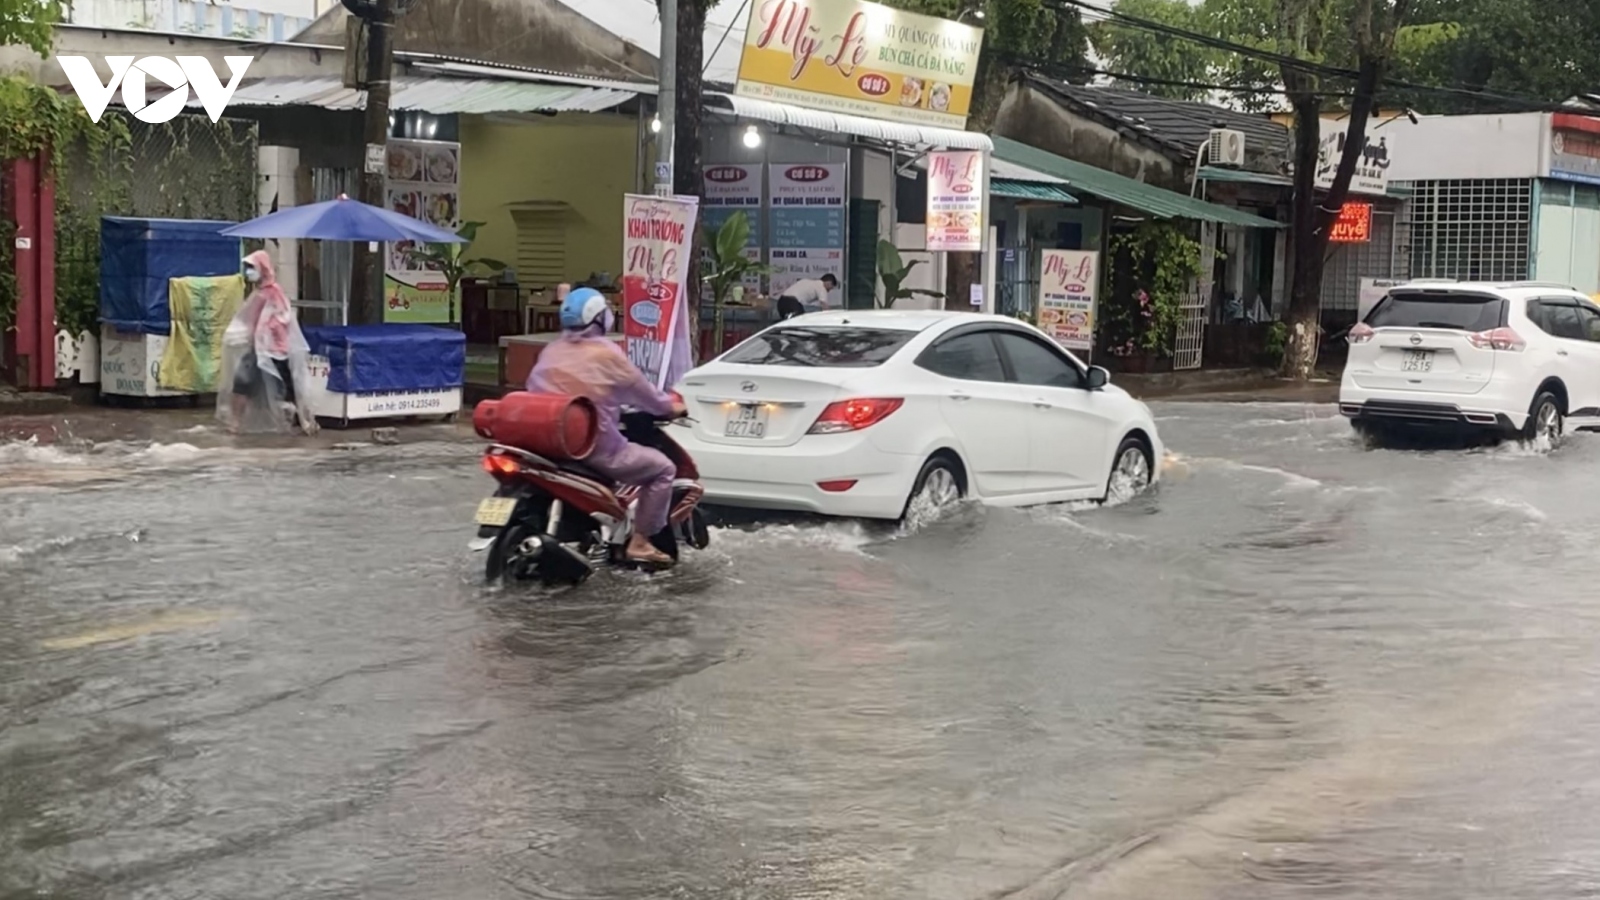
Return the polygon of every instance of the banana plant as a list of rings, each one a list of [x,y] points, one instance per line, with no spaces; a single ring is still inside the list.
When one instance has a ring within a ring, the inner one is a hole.
[[[447,283],[447,292],[453,309],[457,286],[463,278],[479,269],[490,273],[505,270],[506,263],[490,258],[465,258],[466,250],[475,239],[478,231],[486,222],[472,221],[463,224],[457,233],[466,242],[459,244],[429,243],[420,248],[407,251],[407,258],[411,263],[440,273]]]
[[[884,291],[881,308],[893,308],[897,301],[918,296],[925,296],[943,300],[945,295],[939,292],[916,288],[907,288],[903,285],[909,275],[922,261],[916,260],[906,264],[897,248],[888,240],[880,239],[876,250],[878,275],[884,286]]]
[[[714,309],[714,326],[713,343],[714,353],[721,355],[725,338],[724,311],[735,287],[743,283],[748,277],[771,274],[771,267],[745,256],[745,250],[751,231],[749,219],[745,212],[737,211],[726,220],[714,234],[707,229],[702,240],[706,255],[703,266],[703,281],[711,290]]]

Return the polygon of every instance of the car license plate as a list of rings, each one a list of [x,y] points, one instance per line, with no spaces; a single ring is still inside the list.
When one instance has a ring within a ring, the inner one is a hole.
[[[1430,372],[1433,364],[1434,350],[1404,350],[1402,362],[1402,371],[1423,373]]]
[[[478,507],[475,517],[476,523],[483,526],[502,527],[508,523],[516,507],[516,498],[509,498],[496,497],[483,500]]]
[[[739,405],[730,416],[725,427],[725,436],[736,438],[763,439],[767,431],[769,412],[764,405]]]

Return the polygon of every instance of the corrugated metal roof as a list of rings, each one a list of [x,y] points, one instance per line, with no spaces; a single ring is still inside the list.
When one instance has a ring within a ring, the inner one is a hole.
[[[988,136],[981,133],[892,122],[838,113],[815,110],[748,97],[710,92],[707,96],[724,102],[738,116],[779,124],[786,124],[826,132],[850,134],[891,143],[960,149],[991,150],[994,144]]]
[[[996,157],[1064,178],[1072,190],[1093,195],[1162,218],[1183,218],[1256,228],[1283,228],[1282,224],[1231,208],[1205,202],[1083,163],[1054,155],[1042,150],[1004,138],[995,138]]]
[[[1201,166],[1199,170],[1199,178],[1206,181],[1259,184],[1278,187],[1293,187],[1293,180],[1290,176],[1267,174],[1213,166]],[[1404,198],[1414,195],[1414,191],[1408,186],[1395,182],[1390,182],[1387,187],[1387,197]]]
[[[635,96],[635,92],[514,80],[398,77],[394,80],[391,109],[422,111],[438,115],[531,112],[597,112],[611,109]],[[335,77],[272,77],[239,86],[229,105],[254,106],[311,106],[334,110],[358,110],[364,107],[365,92],[348,89]],[[190,106],[199,106],[199,100],[191,100]]]
[[[1022,199],[1042,200],[1078,204],[1078,199],[1057,185],[1027,181],[1018,181],[995,177],[990,180],[990,194],[997,196],[1003,196]]]

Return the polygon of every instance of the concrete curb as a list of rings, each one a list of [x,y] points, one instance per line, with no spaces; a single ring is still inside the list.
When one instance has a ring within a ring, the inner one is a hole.
[[[49,392],[20,392],[0,387],[0,416],[35,416],[54,415],[67,411],[73,404],[73,399],[65,394]]]

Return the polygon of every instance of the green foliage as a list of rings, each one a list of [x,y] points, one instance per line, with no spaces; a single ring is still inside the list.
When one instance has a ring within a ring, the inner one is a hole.
[[[1172,355],[1177,326],[1183,317],[1182,302],[1193,290],[1200,271],[1201,246],[1178,225],[1169,221],[1149,221],[1126,233],[1114,236],[1111,241],[1112,255],[1119,265],[1130,266],[1137,286],[1132,296],[1116,298],[1103,313],[1101,342],[1113,355],[1124,356],[1140,351],[1165,356]]]
[[[25,46],[41,57],[49,57],[53,49],[54,25],[60,21],[66,5],[58,0],[0,0],[0,45],[16,45]]]
[[[1287,346],[1288,330],[1286,323],[1278,320],[1269,324],[1264,342],[1260,363],[1265,368],[1277,369],[1281,366]]]
[[[506,264],[497,260],[486,258],[466,258],[465,254],[484,222],[473,221],[464,223],[456,233],[466,242],[457,244],[435,243],[426,244],[422,248],[409,251],[407,255],[411,262],[440,273],[447,280],[447,294],[453,297],[460,281],[475,271],[496,272],[506,269]]]
[[[884,286],[884,294],[880,308],[893,308],[897,301],[919,296],[943,299],[945,295],[939,292],[904,287],[904,283],[910,274],[922,261],[904,262],[898,249],[889,240],[880,240],[877,246],[876,259],[879,278]]]
[[[735,287],[751,276],[771,274],[771,267],[745,256],[745,249],[752,229],[746,212],[739,211],[732,214],[715,233],[703,229],[702,244],[706,251],[703,263],[703,282],[711,289],[714,306],[720,308],[727,303]]]
[[[1159,80],[1176,82],[1211,83],[1225,62],[1219,52],[1189,40],[1130,25],[1109,18],[1089,27],[1090,39],[1097,53],[1113,63],[1112,70]],[[1118,0],[1117,12],[1194,32],[1209,31],[1202,8],[1181,0]],[[1204,101],[1209,93],[1208,89],[1190,86],[1134,82],[1128,86],[1147,93],[1176,100]]]
[[[97,124],[92,122],[76,97],[44,87],[21,75],[0,76],[0,159],[18,159],[41,155],[57,176],[58,192],[63,208],[67,205],[66,197],[75,190],[86,191],[115,178],[120,169],[112,162],[127,152],[132,139],[125,119],[110,113]],[[0,333],[14,327],[18,299],[16,281],[12,272],[14,224],[6,223],[0,242]],[[82,273],[58,264],[58,308],[65,306],[70,321],[80,321]],[[26,35],[18,36],[16,17],[0,15],[0,35],[5,35],[9,26],[15,42],[27,43]],[[69,177],[69,163],[76,154],[93,163],[83,169],[84,178]],[[98,305],[98,238],[96,230],[93,295],[88,299],[91,309]],[[73,225],[70,217],[58,214],[58,260],[61,246],[60,231]],[[47,47],[51,28],[47,21],[44,27]]]
[[[748,214],[738,210],[730,216],[714,234],[703,228],[701,245],[704,249],[703,266],[703,281],[711,290],[714,309],[713,347],[716,354],[720,354],[724,348],[725,329],[723,312],[735,288],[749,277],[770,274],[771,267],[747,257],[745,251],[751,230]]]

